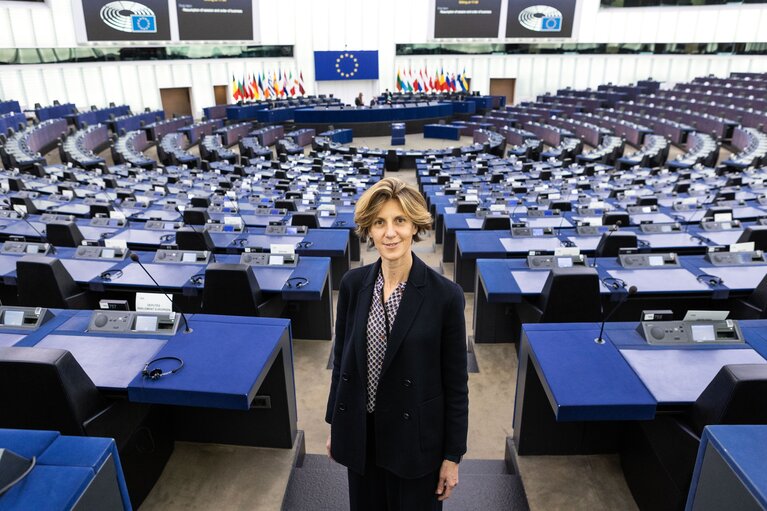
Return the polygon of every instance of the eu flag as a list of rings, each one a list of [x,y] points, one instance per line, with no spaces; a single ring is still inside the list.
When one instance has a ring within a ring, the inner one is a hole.
[[[347,50],[345,51],[314,51],[315,69],[315,80],[319,81],[342,80],[367,80],[379,78],[378,65],[378,51],[355,51]]]

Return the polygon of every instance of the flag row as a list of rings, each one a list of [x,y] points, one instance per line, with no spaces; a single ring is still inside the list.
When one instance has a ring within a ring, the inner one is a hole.
[[[259,100],[303,96],[306,91],[302,72],[296,72],[279,70],[270,72],[248,73],[239,80],[232,76],[232,96],[235,101],[254,100]]]
[[[420,70],[404,69],[398,69],[396,76],[396,89],[400,92],[458,92],[456,91],[468,92],[470,87],[465,68],[462,73],[445,73],[444,69],[436,70],[432,73],[424,68]]]

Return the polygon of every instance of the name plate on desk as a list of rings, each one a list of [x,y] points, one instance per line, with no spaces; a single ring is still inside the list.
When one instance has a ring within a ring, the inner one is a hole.
[[[299,256],[298,254],[275,254],[259,252],[243,252],[240,257],[240,264],[245,264],[253,266],[269,266],[290,267],[294,267],[297,265]]]
[[[48,255],[51,250],[51,246],[47,243],[26,242],[20,241],[6,241],[3,245],[2,250],[0,250],[0,254],[7,255],[17,255],[19,256],[31,254],[44,255]]]
[[[128,250],[120,247],[106,247],[87,245],[77,246],[75,253],[75,259],[102,260],[109,260],[120,261],[126,258]]]
[[[674,253],[656,254],[622,253],[619,256],[619,261],[623,268],[632,269],[664,267],[680,267],[678,256]]]
[[[554,236],[554,229],[549,227],[540,228],[524,227],[511,227],[511,233],[512,237],[527,237],[550,236]]]
[[[183,222],[168,222],[160,220],[148,220],[145,224],[145,230],[175,230],[179,229],[183,226]]]
[[[646,223],[642,222],[639,227],[642,233],[664,233],[681,232],[681,225],[678,223]]]
[[[738,322],[734,320],[713,320],[711,321],[643,321],[637,329],[648,343],[654,345],[675,345],[712,343],[741,344],[745,342]]]
[[[160,249],[156,251],[153,261],[155,263],[188,264],[207,264],[210,259],[210,252],[206,251],[201,251]]]
[[[75,222],[75,216],[71,215],[52,213],[43,213],[41,216],[41,220],[43,223],[60,222]]]
[[[127,220],[124,218],[113,218],[102,216],[95,216],[90,221],[90,226],[97,227],[123,227],[127,225]]]
[[[55,316],[47,308],[32,307],[0,306],[0,330],[13,330],[17,329],[28,330],[35,330]]]
[[[700,224],[702,229],[706,231],[715,231],[732,230],[739,229],[741,225],[740,221],[736,220],[722,221],[707,220],[703,220]]]
[[[177,332],[180,320],[180,315],[173,312],[142,312],[124,311],[98,310],[93,312],[86,332],[131,334],[144,335],[148,334],[173,335]]]
[[[587,265],[587,259],[585,255],[579,254],[577,255],[558,255],[529,255],[527,258],[528,267],[532,269],[541,269],[562,268],[576,266],[583,266]]]
[[[716,266],[729,266],[752,265],[764,264],[766,261],[764,251],[758,250],[753,251],[735,252],[716,251],[710,252],[705,255],[705,259],[712,264]]]

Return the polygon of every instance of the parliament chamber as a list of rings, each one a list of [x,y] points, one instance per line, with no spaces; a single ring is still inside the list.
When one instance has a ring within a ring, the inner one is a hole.
[[[767,510],[767,60],[764,55],[767,6],[764,2],[563,0],[552,2],[497,0],[258,2],[110,2],[106,0],[8,0],[0,9],[0,186],[0,510],[244,509],[293,511],[350,509],[346,468],[328,457],[326,414],[342,280],[349,271],[377,262],[378,250],[358,234],[354,208],[367,189],[392,176],[419,190],[433,225],[412,250],[430,269],[457,284],[464,293],[469,401],[468,450],[459,462],[460,483],[444,503],[445,510]]]

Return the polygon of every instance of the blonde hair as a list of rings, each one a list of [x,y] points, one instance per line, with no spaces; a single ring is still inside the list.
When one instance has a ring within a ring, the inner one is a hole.
[[[387,201],[392,199],[397,200],[408,219],[417,227],[413,240],[420,241],[420,235],[431,229],[432,219],[427,207],[425,199],[416,188],[396,178],[388,177],[379,181],[363,193],[356,203],[354,220],[357,226],[356,233],[363,242],[367,241],[369,237],[369,231],[383,206]]]

